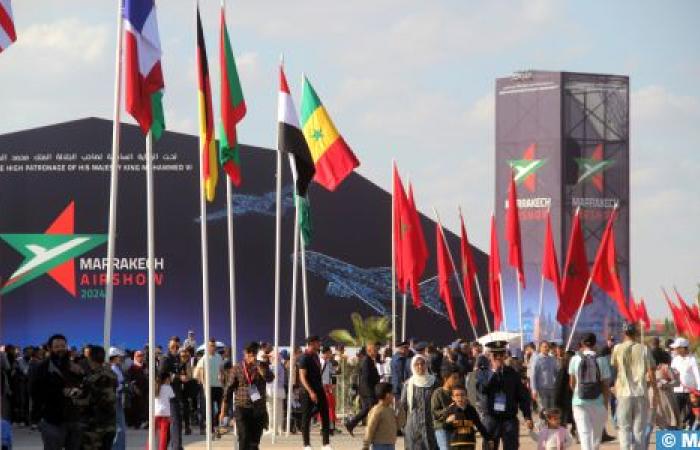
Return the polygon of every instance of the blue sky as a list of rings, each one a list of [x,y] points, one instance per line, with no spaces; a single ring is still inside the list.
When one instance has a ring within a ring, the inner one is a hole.
[[[636,295],[646,297],[653,317],[667,314],[659,296],[659,285],[677,286],[686,299],[695,295],[700,277],[700,196],[698,144],[700,140],[700,1],[664,1],[454,1],[432,2],[400,0],[228,2],[228,20],[249,110],[240,130],[242,142],[269,147],[275,144],[277,65],[283,51],[293,94],[298,97],[301,72],[305,71],[340,129],[361,160],[360,173],[384,188],[390,187],[390,163],[394,157],[415,184],[418,206],[429,215],[433,205],[439,209],[447,226],[456,230],[455,206],[460,203],[466,212],[472,241],[483,249],[488,247],[488,217],[493,207],[493,94],[495,78],[523,69],[582,71],[630,75],[631,87],[632,284]],[[13,0],[19,42],[0,56],[0,133],[88,116],[111,117],[117,0]],[[158,1],[166,89],[166,121],[170,130],[196,132],[193,2],[184,0]],[[200,0],[211,62],[215,64],[219,0]],[[218,72],[212,65],[215,96]]]

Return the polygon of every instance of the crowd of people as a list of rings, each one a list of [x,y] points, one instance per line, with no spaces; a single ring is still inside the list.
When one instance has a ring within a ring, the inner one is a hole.
[[[230,350],[213,339],[198,348],[192,331],[184,341],[173,335],[165,349],[155,348],[156,377],[154,415],[159,450],[182,450],[182,437],[198,428],[200,435],[206,435],[205,375],[209,375],[212,433],[214,440],[229,428],[235,429],[240,449],[257,449],[264,433],[287,431],[287,407],[291,406],[289,432],[301,433],[303,450],[310,450],[312,423],[318,422],[324,450],[331,449],[331,437],[342,429],[353,437],[358,426],[365,424],[362,448],[380,450],[394,449],[400,435],[406,449],[415,450],[475,449],[479,433],[485,450],[517,449],[523,423],[539,449],[563,449],[578,442],[583,450],[596,450],[603,441],[617,439],[621,449],[647,449],[653,429],[700,429],[700,370],[687,340],[681,337],[663,344],[656,337],[646,346],[634,325],[626,325],[619,343],[612,337],[599,346],[593,333],[583,335],[575,348],[568,351],[557,342],[529,343],[522,352],[503,341],[491,341],[485,345],[460,339],[443,348],[421,342],[401,342],[393,350],[384,343],[369,343],[350,357],[342,345],[328,346],[317,336],[307,337],[305,348],[275,352],[269,343],[249,343],[240,361],[232,360]],[[146,428],[149,421],[148,348],[134,351],[90,345],[78,352],[63,335],[52,335],[43,346],[20,349],[6,344],[0,362],[2,382],[3,447],[10,447],[9,424],[39,430],[45,449],[126,449],[128,428]],[[355,414],[346,414],[341,424],[340,412],[350,411],[353,403]],[[611,426],[617,428],[616,439],[605,431]]]

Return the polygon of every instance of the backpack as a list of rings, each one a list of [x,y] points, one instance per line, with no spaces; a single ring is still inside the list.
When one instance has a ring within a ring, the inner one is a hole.
[[[577,373],[578,393],[578,397],[583,400],[593,400],[598,398],[602,393],[602,389],[600,372],[600,368],[598,367],[597,358],[595,355],[581,355],[581,361],[578,367]]]

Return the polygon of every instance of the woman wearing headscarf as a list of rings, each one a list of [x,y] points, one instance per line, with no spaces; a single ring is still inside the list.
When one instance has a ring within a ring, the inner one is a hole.
[[[662,429],[673,429],[681,426],[680,412],[674,396],[673,388],[680,385],[678,375],[670,366],[671,358],[669,354],[660,349],[652,353],[656,363],[656,381],[658,389],[658,399],[654,399],[652,386],[649,387],[649,392],[650,406],[653,412],[650,422]],[[650,427],[649,431],[654,427]]]
[[[406,418],[406,423],[404,429],[404,441],[406,450],[434,450],[438,448],[434,432],[431,411],[431,399],[433,391],[438,387],[435,376],[428,373],[427,362],[423,356],[417,354],[411,361],[412,376],[407,380],[401,395],[400,407]]]

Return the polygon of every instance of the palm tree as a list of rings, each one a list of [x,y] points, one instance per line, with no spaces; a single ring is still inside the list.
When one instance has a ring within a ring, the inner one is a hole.
[[[387,342],[391,337],[391,325],[390,318],[386,316],[370,316],[365,319],[358,313],[352,313],[350,318],[353,326],[354,335],[349,331],[345,329],[337,329],[330,331],[329,336],[335,341],[349,346],[358,347],[364,346],[368,343],[379,342]]]

